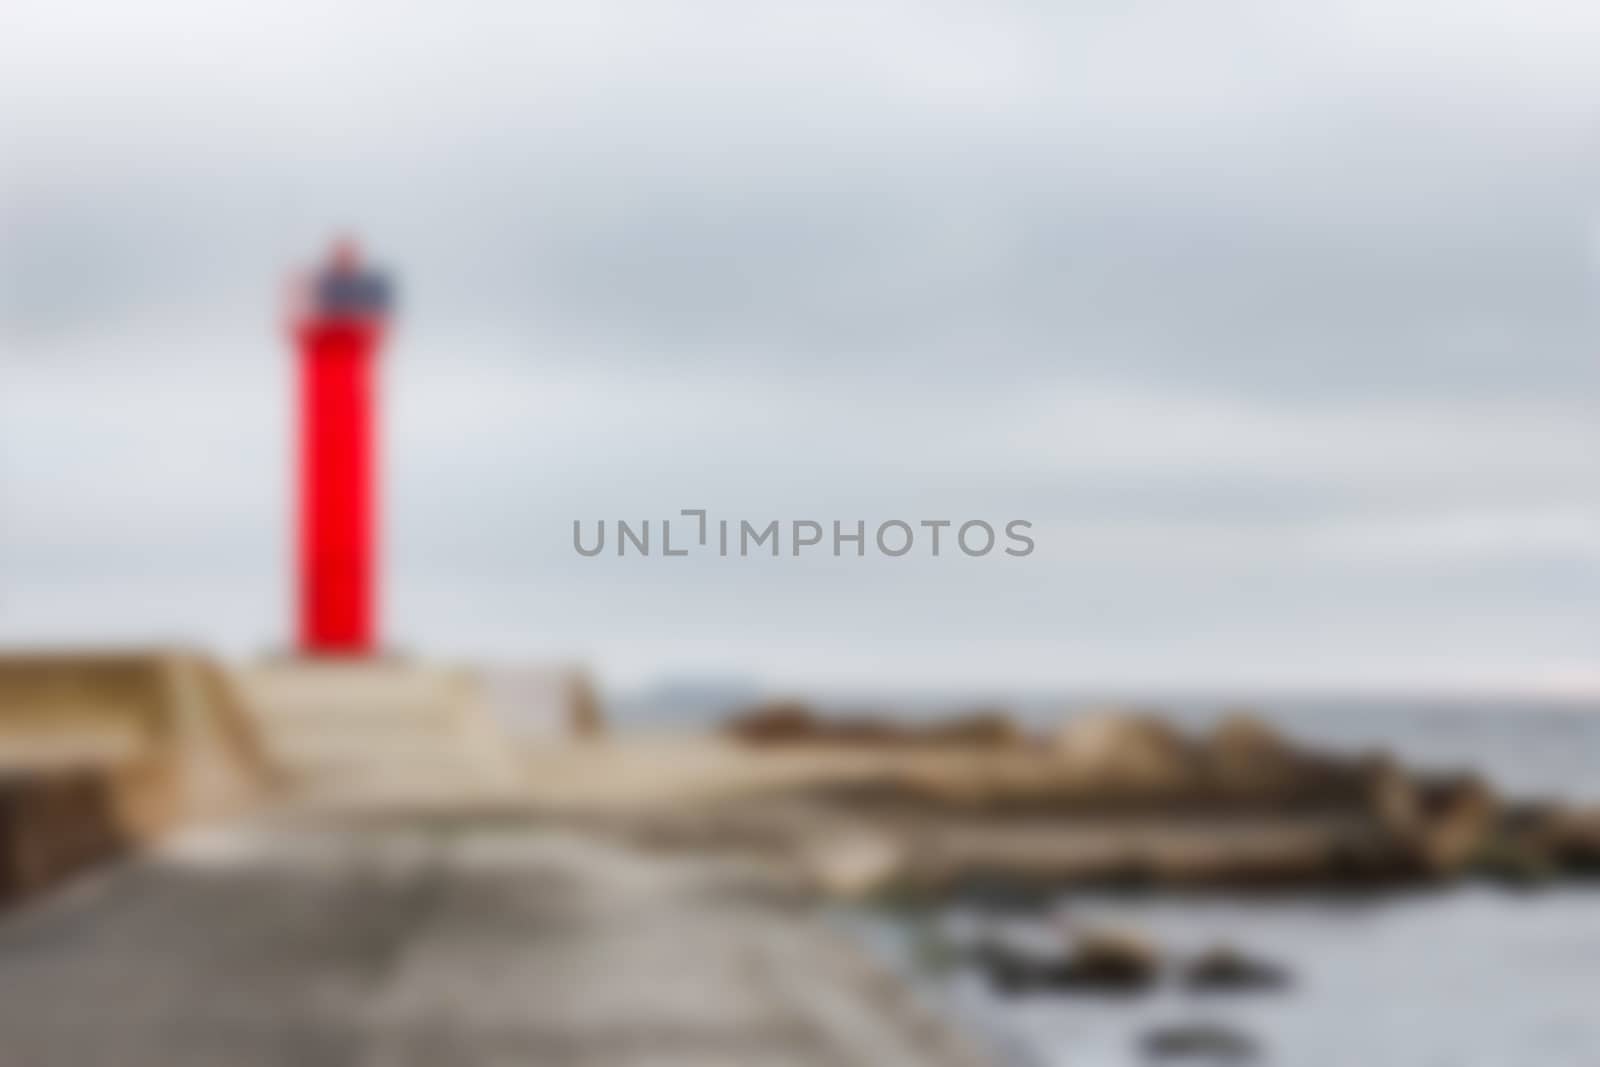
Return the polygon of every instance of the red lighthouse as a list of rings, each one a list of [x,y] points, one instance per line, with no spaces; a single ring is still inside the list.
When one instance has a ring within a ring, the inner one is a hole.
[[[390,307],[390,286],[386,276],[362,266],[355,244],[341,240],[334,246],[328,261],[299,295],[290,323],[299,358],[298,643],[301,654],[359,656],[371,653],[375,642],[374,607],[378,591],[375,565],[376,421],[375,365]]]

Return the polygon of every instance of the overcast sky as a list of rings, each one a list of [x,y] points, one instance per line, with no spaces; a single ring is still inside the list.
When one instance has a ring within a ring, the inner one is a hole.
[[[1453,686],[1600,686],[1600,7],[1576,2],[1040,3],[113,3],[7,1],[0,10],[0,642],[192,641],[243,654],[283,645],[288,636],[290,357],[275,318],[283,275],[349,227],[400,277],[404,308],[386,364],[388,631],[395,645],[444,654],[591,657],[615,685],[666,675],[741,673],[781,683]],[[571,520],[660,518],[696,506],[733,519],[1031,519],[1039,549],[1028,559],[584,560],[571,550]]]

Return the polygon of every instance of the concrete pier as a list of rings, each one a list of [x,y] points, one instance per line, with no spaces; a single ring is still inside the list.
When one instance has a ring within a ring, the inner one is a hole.
[[[350,823],[263,822],[185,833],[143,858],[97,873],[0,920],[0,1063],[30,1067],[402,1067],[547,1065],[561,1067],[970,1067],[978,1062],[967,1046],[818,916],[745,870],[706,856],[662,856],[612,840],[523,820],[476,821],[459,816]]]

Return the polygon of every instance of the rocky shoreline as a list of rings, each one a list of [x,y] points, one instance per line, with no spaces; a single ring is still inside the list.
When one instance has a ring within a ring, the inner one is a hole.
[[[1153,713],[1112,711],[1073,715],[1053,735],[1031,735],[994,712],[917,728],[873,718],[829,719],[796,704],[756,708],[730,721],[725,733],[753,755],[805,752],[849,770],[820,775],[763,799],[745,798],[727,824],[730,833],[767,823],[799,834],[798,851],[809,878],[829,893],[1020,893],[1088,884],[1303,888],[1441,883],[1472,876],[1525,884],[1600,875],[1600,812],[1508,798],[1473,772],[1436,772],[1409,767],[1381,752],[1353,755],[1316,750],[1283,737],[1255,715],[1232,714],[1206,733],[1188,734]]]

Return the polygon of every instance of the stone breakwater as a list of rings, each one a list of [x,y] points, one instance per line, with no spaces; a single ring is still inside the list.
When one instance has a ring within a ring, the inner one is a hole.
[[[1050,736],[1030,735],[993,712],[920,727],[875,718],[829,719],[791,704],[760,707],[729,722],[725,733],[753,754],[808,753],[822,768],[833,760],[839,773],[819,773],[760,802],[745,802],[729,828],[749,834],[764,820],[800,837],[794,848],[808,877],[832,892],[983,890],[1000,892],[1086,883],[1261,886],[1385,885],[1480,876],[1522,881],[1600,874],[1600,812],[1508,798],[1471,771],[1437,772],[1410,767],[1381,752],[1351,755],[1300,746],[1249,714],[1233,715],[1205,734],[1187,734],[1153,713],[1110,712],[1073,716]]]

